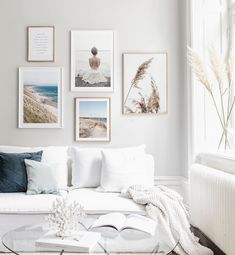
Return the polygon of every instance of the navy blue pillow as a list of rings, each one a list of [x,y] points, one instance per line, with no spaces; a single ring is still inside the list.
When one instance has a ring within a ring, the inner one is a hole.
[[[26,192],[27,188],[27,175],[26,168],[24,160],[27,159],[38,161],[41,161],[42,151],[38,151],[40,152],[30,153],[0,153],[0,193],[19,192]]]

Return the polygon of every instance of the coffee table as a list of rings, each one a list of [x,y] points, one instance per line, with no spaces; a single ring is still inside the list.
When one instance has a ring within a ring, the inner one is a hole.
[[[154,236],[150,236],[142,232],[130,229],[119,232],[111,228],[101,228],[94,230],[101,233],[101,239],[92,250],[92,254],[96,253],[99,254],[106,254],[110,255],[114,253],[131,253],[162,254],[160,255],[172,254],[179,242],[180,237],[177,231],[173,230],[174,241],[170,242],[170,245],[167,235],[162,227],[158,225]],[[48,248],[44,250],[35,245],[35,241],[44,235],[49,230],[47,223],[41,223],[43,224],[23,226],[8,232],[2,237],[2,243],[8,250],[14,254],[20,255],[24,252],[32,252],[48,254],[54,251],[57,254],[66,255],[70,253],[63,250],[49,250]],[[89,228],[98,216],[88,216],[80,225],[80,230],[95,231],[89,229]],[[76,254],[75,252],[70,254]]]

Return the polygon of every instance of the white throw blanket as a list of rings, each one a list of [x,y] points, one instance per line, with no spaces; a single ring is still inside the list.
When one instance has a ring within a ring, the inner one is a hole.
[[[179,233],[180,237],[179,245],[176,247],[175,252],[180,255],[212,255],[213,253],[211,250],[199,244],[198,240],[190,230],[190,225],[188,219],[188,215],[182,201],[182,197],[177,193],[172,190],[167,188],[164,186],[159,186],[152,188],[147,188],[137,185],[130,187],[126,190],[122,192],[122,195],[126,197],[131,198],[137,203],[146,205],[146,211],[149,216],[158,222],[163,228],[166,231],[167,237],[165,241],[170,246],[175,245],[174,234],[174,229]]]

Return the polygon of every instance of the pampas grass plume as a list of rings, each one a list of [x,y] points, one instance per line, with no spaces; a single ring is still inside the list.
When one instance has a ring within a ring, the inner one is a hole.
[[[188,47],[188,52],[187,57],[188,61],[194,72],[197,78],[205,87],[208,91],[211,91],[211,87],[210,83],[208,79],[207,72],[202,60],[198,54],[190,47]]]
[[[227,77],[229,82],[232,82],[233,80],[233,63],[231,53],[230,53],[227,59],[226,67]]]
[[[210,62],[211,64],[211,69],[213,72],[219,84],[221,84],[223,80],[225,72],[225,70],[224,63],[222,58],[217,52],[214,47],[212,47],[208,49]]]

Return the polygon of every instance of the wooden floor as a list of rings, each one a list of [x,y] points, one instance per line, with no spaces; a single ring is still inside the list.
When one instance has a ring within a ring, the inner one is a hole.
[[[20,255],[59,255],[59,253],[52,252],[50,253],[46,252],[44,253],[20,253]],[[111,255],[136,255],[134,254],[139,255],[153,255],[152,253],[137,253],[139,254],[135,253],[111,253]],[[86,255],[88,254],[78,253],[66,253],[63,255],[78,255],[76,254],[82,255]],[[5,255],[11,255],[14,253],[1,253],[0,251],[0,254]],[[95,253],[90,253],[90,255],[102,255],[102,253],[98,253],[94,254]],[[159,255],[162,255],[162,253],[159,253]],[[156,254],[158,253],[154,254],[155,255],[158,255]],[[174,255],[173,253],[172,255]]]
[[[198,228],[191,226],[191,229],[192,231],[195,235],[196,236],[200,239],[200,244],[209,248],[214,252],[214,255],[227,255],[217,247],[205,234],[201,232]]]

